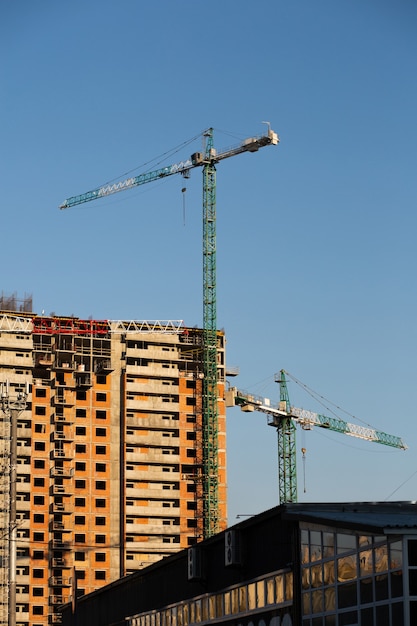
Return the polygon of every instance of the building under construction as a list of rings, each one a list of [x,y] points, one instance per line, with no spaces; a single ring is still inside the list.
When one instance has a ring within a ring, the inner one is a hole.
[[[39,626],[61,622],[60,607],[76,595],[81,596],[190,545],[205,536],[206,479],[211,479],[211,495],[215,489],[215,528],[222,531],[226,526],[226,459],[224,386],[225,378],[225,334],[217,332],[217,418],[208,440],[203,418],[203,331],[174,321],[155,322],[84,320],[75,317],[39,316],[31,312],[31,298],[21,304],[2,298],[0,315],[1,455],[0,625],[7,624],[11,609],[16,611],[16,626]],[[215,453],[215,476],[207,477],[206,449]]]

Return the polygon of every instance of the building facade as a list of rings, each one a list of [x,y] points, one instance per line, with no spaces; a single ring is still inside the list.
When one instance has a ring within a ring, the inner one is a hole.
[[[0,383],[2,390],[1,432],[0,589],[0,624],[7,624],[10,607],[16,605],[16,626],[40,626],[61,622],[60,607],[72,598],[92,591],[197,542],[203,533],[202,474],[202,331],[176,322],[99,321],[3,311],[0,315]],[[224,388],[225,373],[224,334],[218,332],[218,494],[220,528],[226,527],[226,458]],[[14,418],[17,426],[15,482],[13,481],[11,427]],[[11,498],[16,495],[15,542],[11,539]],[[15,547],[16,577],[14,582],[10,562]],[[24,396],[26,406],[17,408],[14,398]],[[14,586],[16,599],[9,597]]]

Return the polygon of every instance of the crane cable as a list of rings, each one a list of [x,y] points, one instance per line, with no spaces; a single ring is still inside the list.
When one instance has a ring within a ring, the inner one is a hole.
[[[185,226],[186,218],[186,208],[185,201],[186,195],[185,195],[187,190],[185,186],[181,189],[183,201],[183,226]]]
[[[187,140],[175,147],[156,157],[123,173],[97,186],[101,187],[112,183],[123,177],[128,176],[134,172],[145,169],[143,173],[149,171],[162,163],[169,157],[171,157],[176,154],[186,146],[190,144],[195,141],[203,135],[203,133],[200,133]]]
[[[370,424],[362,420],[331,401],[323,396],[316,392],[287,371],[285,371],[285,374],[301,387],[314,399],[325,408],[328,412],[332,413],[336,417],[338,417],[336,410],[340,411],[354,420],[360,422],[366,426],[370,428],[375,428]],[[334,407],[334,409],[324,403],[328,403]]]
[[[305,447],[302,447],[301,450],[302,454],[303,466],[303,481],[304,488],[303,490],[305,494],[307,492],[306,485],[306,451],[307,451]]]
[[[416,470],[392,492],[386,497],[384,501],[386,502],[387,501],[403,486],[417,474],[417,470]]]

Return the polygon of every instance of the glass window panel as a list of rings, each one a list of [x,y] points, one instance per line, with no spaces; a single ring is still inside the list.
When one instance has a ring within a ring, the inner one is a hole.
[[[387,542],[386,541],[386,537],[384,536],[375,536],[373,539],[374,544],[383,543]]]
[[[361,624],[368,626],[374,626],[373,608],[371,606],[370,608],[366,608],[361,610]]]
[[[359,552],[359,556],[360,574],[361,577],[371,575],[373,571],[373,552],[370,548],[370,550],[363,550]]]
[[[404,623],[404,617],[403,604],[402,602],[398,602],[391,605],[392,623],[393,624],[395,625]]]
[[[313,562],[322,559],[321,531],[310,531],[310,560]]]
[[[384,572],[388,571],[388,548],[386,543],[374,549],[374,563],[376,573]]]
[[[275,583],[274,579],[270,578],[272,579],[267,579],[266,583],[267,595],[267,604],[273,604],[275,601]]]
[[[223,615],[223,593],[222,595],[221,593],[216,595],[216,612],[218,617],[224,616]]]
[[[248,594],[248,607],[251,611],[252,610],[256,608],[256,584],[254,583],[250,583],[247,588]]]
[[[208,598],[206,597],[201,600],[201,605],[202,621],[207,621],[208,619]]]
[[[275,600],[277,604],[283,603],[284,601],[284,579],[282,575],[275,577]]]
[[[316,617],[311,620],[311,626],[322,626],[323,622],[323,618],[321,617]]]
[[[417,566],[417,541],[415,540],[409,540],[408,543],[408,562],[409,566]]]
[[[304,589],[308,589],[310,586],[310,568],[306,567],[304,567],[301,574],[302,576],[302,588]]]
[[[358,615],[357,611],[352,611],[345,613],[341,613],[339,616],[339,626],[357,626],[358,622]]]
[[[257,582],[257,606],[260,607],[264,607],[265,605],[265,585],[263,580]]]
[[[413,624],[417,624],[417,602],[413,601],[411,601],[410,604],[410,624],[415,625]]]
[[[359,545],[360,547],[371,546],[372,542],[372,537],[370,536],[359,536],[358,539]]]
[[[342,557],[337,560],[338,576],[338,581],[342,582],[355,579],[357,576],[357,555],[355,554],[347,557]]]
[[[325,620],[324,622],[325,626],[335,626],[336,624],[336,616],[334,615],[328,615],[330,616],[325,616]]]
[[[320,590],[316,590],[312,592],[311,596],[312,612],[313,614],[322,613],[323,611],[323,606],[324,602],[323,597],[323,591],[321,588]]]
[[[209,619],[213,619],[216,618],[216,596],[211,596],[208,598],[209,610]]]
[[[388,599],[388,576],[387,574],[378,576],[375,578],[375,596],[376,600],[383,600]]]
[[[294,573],[290,572],[285,574],[285,598],[287,601],[293,599],[293,574]]]
[[[301,533],[301,562],[306,564],[309,560],[309,546],[308,531],[306,530],[302,530]]]
[[[352,582],[350,583],[346,583],[338,586],[337,590],[338,602],[338,608],[346,608],[358,605],[357,604],[357,597],[356,582]]]
[[[323,556],[324,558],[334,556],[335,552],[334,547],[334,543],[335,537],[334,533],[330,532],[323,532]]]
[[[373,602],[373,578],[365,578],[360,581],[360,595],[361,601],[359,602],[363,605]]]
[[[323,579],[324,585],[333,584],[335,581],[335,561],[331,561],[325,562],[323,565]]]
[[[311,609],[310,604],[311,594],[308,592],[304,592],[302,595],[302,607],[303,615],[306,616],[311,614]]]
[[[233,589],[231,592],[231,599],[232,613],[235,614],[239,612],[239,600],[238,589]]]
[[[227,592],[224,595],[224,614],[226,615],[230,615],[231,611],[231,607],[230,594],[231,593]]]
[[[337,553],[340,554],[349,551],[356,550],[356,536],[347,534],[337,533]]]
[[[390,574],[391,586],[391,597],[401,597],[403,594],[403,578],[402,571],[398,570]]]
[[[243,612],[247,610],[247,588],[242,586],[239,590],[239,609],[242,613]]]
[[[200,622],[201,620],[201,600],[197,600],[195,603],[195,620],[196,622]]]
[[[390,563],[390,569],[398,569],[402,568],[403,560],[403,555],[402,544],[401,540],[396,542],[389,543]]]
[[[376,609],[376,624],[379,626],[390,626],[389,610],[389,606],[387,605],[383,605],[381,606],[377,606]]]
[[[414,570],[410,569],[409,572],[409,595],[412,596],[417,596],[417,570]]]
[[[336,607],[336,591],[334,586],[333,586],[324,590],[325,605],[325,610],[328,611],[334,611]]]
[[[317,587],[322,586],[323,582],[322,570],[322,566],[323,565],[319,564],[311,567],[311,586],[313,587]]]

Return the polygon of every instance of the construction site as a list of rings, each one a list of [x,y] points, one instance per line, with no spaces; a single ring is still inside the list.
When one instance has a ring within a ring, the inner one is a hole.
[[[214,149],[212,128],[204,133],[205,149],[182,162],[67,198],[58,208],[69,208],[177,174],[187,179],[192,168],[203,168],[203,326],[186,327],[182,320],[128,320],[82,319],[73,315],[39,314],[34,311],[32,296],[0,295],[0,451],[1,455],[0,626],[43,626],[62,623],[63,607],[92,592],[178,552],[220,534],[227,529],[226,434],[226,407],[238,406],[243,410],[265,413],[278,435],[279,504],[297,503],[295,423],[307,431],[314,426],[401,449],[406,447],[401,438],[291,406],[284,369],[276,377],[281,396],[278,406],[232,387],[225,379],[237,373],[226,368],[225,333],[217,327],[216,258],[216,165],[224,159],[279,143],[278,137],[267,122],[267,132],[220,152]]]

